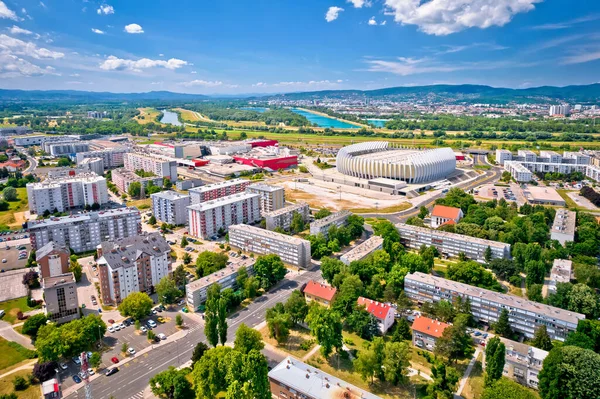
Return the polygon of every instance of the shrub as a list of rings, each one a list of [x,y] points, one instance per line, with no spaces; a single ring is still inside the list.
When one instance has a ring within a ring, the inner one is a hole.
[[[304,341],[299,345],[299,346],[301,350],[305,350],[306,351],[310,350],[313,345],[314,345],[316,341],[313,339],[309,339]]]
[[[27,381],[24,377],[20,376],[16,376],[13,380],[13,385],[15,390],[17,391],[21,391],[27,389],[28,385],[29,385]]]

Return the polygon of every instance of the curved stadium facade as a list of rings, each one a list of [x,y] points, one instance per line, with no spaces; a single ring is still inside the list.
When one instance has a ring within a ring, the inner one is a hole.
[[[452,148],[441,148],[421,150],[397,147],[393,147],[389,142],[378,142],[365,142],[344,147],[338,152],[336,162],[338,171],[347,175],[366,179],[381,178],[386,178],[404,181],[409,184],[425,183],[445,178],[454,172],[456,168],[456,159]]]

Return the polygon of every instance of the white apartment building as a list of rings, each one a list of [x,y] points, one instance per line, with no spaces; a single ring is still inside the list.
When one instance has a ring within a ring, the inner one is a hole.
[[[172,262],[170,254],[171,248],[159,232],[149,233],[145,232],[139,235],[103,242],[97,246],[100,288],[103,304],[118,304],[130,294],[134,292],[151,292],[153,286],[157,285],[163,277],[168,276],[171,272]]]
[[[50,320],[58,324],[72,321],[79,318],[79,306],[76,281],[72,272],[46,277],[42,279],[42,286],[45,304],[46,304],[46,314]]]
[[[505,363],[503,371],[504,376],[513,380],[520,384],[534,389],[538,389],[539,380],[538,376],[543,366],[544,359],[548,356],[549,352],[525,344],[500,337],[501,342],[505,344]]]
[[[509,161],[512,160],[512,153],[508,150],[501,149],[497,149],[495,157],[496,157],[496,162],[500,165],[504,166],[505,161]]]
[[[348,265],[352,262],[364,259],[375,251],[383,248],[383,238],[374,235],[341,256],[340,259],[344,264]]]
[[[119,190],[124,193],[128,193],[129,187],[132,183],[137,182],[141,184],[141,190],[144,190],[148,185],[151,181],[157,187],[163,187],[163,178],[158,176],[148,177],[142,177],[138,176],[135,172],[122,168],[111,170],[111,175],[112,181]],[[144,197],[144,193],[141,193],[140,197]]]
[[[103,158],[103,164],[106,169],[111,169],[124,166],[124,154],[129,152],[131,149],[124,147],[120,147],[118,148],[110,148],[94,151],[80,152],[76,154],[77,165],[78,164],[87,158]]]
[[[514,179],[518,182],[530,182],[533,178],[533,173],[526,167],[520,162],[516,161],[505,161],[504,166],[505,170],[509,172]]]
[[[131,171],[142,170],[153,173],[159,177],[167,177],[174,183],[177,179],[177,162],[172,160],[166,160],[162,158],[148,154],[135,152],[124,153],[124,168]]]
[[[490,325],[498,321],[499,316],[503,309],[508,310],[510,325],[513,330],[524,335],[529,338],[533,337],[536,329],[542,325],[546,326],[550,338],[563,341],[569,333],[575,331],[579,320],[585,319],[585,315],[531,301],[521,297],[505,294],[418,272],[408,274],[405,278],[405,291],[408,297],[420,303],[446,300],[453,303],[455,298],[459,296],[464,300],[469,299],[473,316],[479,321]]]
[[[427,228],[398,223],[396,227],[400,235],[402,243],[409,248],[414,249],[418,249],[423,245],[436,247],[439,252],[448,256],[456,257],[462,252],[470,259],[481,261],[485,259],[485,252],[489,246],[492,252],[492,258],[510,258],[510,244],[477,238],[459,234],[446,232]]]
[[[76,253],[96,250],[97,245],[103,241],[138,235],[141,231],[141,217],[138,208],[121,208],[112,210],[80,214],[62,217],[54,217],[43,220],[35,220],[27,222],[27,228],[30,234],[30,239],[33,249],[37,250],[53,240],[57,245],[69,247]]]
[[[243,223],[252,223],[259,222],[261,218],[259,206],[259,195],[250,193],[241,193],[217,199],[188,206],[188,212],[189,234],[202,239],[207,239],[217,235],[221,232],[227,232],[228,228],[232,225]]]
[[[352,214],[351,211],[343,210],[332,214],[324,218],[313,221],[310,225],[310,234],[315,235],[322,234],[327,238],[329,227],[334,226],[341,227],[346,225],[348,217]]]
[[[563,163],[563,156],[554,151],[546,150],[541,150],[540,153],[540,158],[548,159],[547,160],[548,163]]]
[[[251,183],[250,181],[242,179],[234,179],[207,185],[190,189],[189,192],[191,203],[193,205],[244,192]]]
[[[270,185],[263,183],[250,184],[246,189],[247,192],[258,194],[259,198],[260,209],[263,214],[283,208],[285,205],[285,201],[284,188],[278,186]]]
[[[574,172],[580,172],[588,175],[591,165],[592,158],[588,155],[581,152],[570,152],[566,151],[561,155],[555,151],[541,150],[539,156],[529,150],[519,150],[516,156],[509,151],[505,150],[496,150],[496,159],[499,164],[504,166],[505,170],[509,171],[515,180],[519,182],[529,182],[533,177],[533,173],[557,173],[568,174]]]
[[[570,115],[571,111],[570,105],[551,105],[549,109],[549,116],[566,116]]]
[[[78,167],[94,173],[100,176],[102,176],[104,172],[104,163],[102,158],[84,158],[79,164],[78,162]]]
[[[231,246],[242,250],[259,254],[275,254],[279,256],[284,263],[304,268],[310,268],[311,264],[311,253],[310,242],[306,240],[243,224],[230,226],[229,231],[229,242]]]
[[[151,195],[152,203],[152,210],[153,214],[158,221],[176,225],[183,225],[187,224],[188,218],[188,212],[187,208],[190,204],[190,199],[188,195],[181,194],[174,191],[164,191]]]
[[[310,214],[310,209],[308,204],[304,202],[299,202],[295,204],[290,205],[272,212],[262,213],[266,221],[266,228],[269,230],[275,230],[275,228],[279,227],[285,230],[289,230],[290,228],[294,213],[298,213],[302,216],[304,223],[308,222]]]
[[[47,210],[52,213],[56,208],[60,213],[70,209],[84,207],[95,203],[102,205],[108,202],[108,196],[106,179],[93,173],[83,173],[77,175],[58,178],[50,178],[42,182],[30,183],[26,185],[27,193],[29,201],[29,208],[32,213],[42,214]]]
[[[55,156],[74,154],[78,152],[84,152],[89,150],[89,144],[87,143],[76,141],[72,141],[72,142],[44,143],[44,147],[48,149],[44,150],[50,154],[50,155]]]
[[[246,269],[248,275],[253,275],[254,271],[253,267],[255,260],[250,258],[243,260],[244,259],[235,260],[224,268],[207,276],[198,279],[191,282],[186,285],[186,301],[189,309],[196,312],[200,306],[206,302],[208,289],[214,284],[219,284],[221,290],[229,288],[235,289],[237,286],[236,280],[238,275],[238,271],[242,268]]]
[[[574,241],[576,225],[576,213],[572,211],[565,209],[558,209],[556,212],[554,221],[552,226],[550,230],[552,240],[558,240],[563,246],[569,241]]]
[[[550,278],[548,288],[549,293],[556,293],[558,283],[566,283],[570,282],[572,275],[572,261],[565,259],[555,259],[550,274]]]
[[[585,172],[586,176],[587,177],[597,182],[600,182],[600,167],[593,165],[588,165]]]

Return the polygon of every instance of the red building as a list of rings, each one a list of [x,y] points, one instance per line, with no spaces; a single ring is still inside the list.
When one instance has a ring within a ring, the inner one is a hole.
[[[248,141],[252,148],[259,147],[266,147],[275,146],[279,145],[277,140],[263,139],[257,139],[255,140]]]
[[[285,169],[292,167],[298,166],[298,160],[296,155],[292,156],[278,157],[262,157],[240,156],[233,156],[234,160],[239,163],[264,169],[272,170]]]

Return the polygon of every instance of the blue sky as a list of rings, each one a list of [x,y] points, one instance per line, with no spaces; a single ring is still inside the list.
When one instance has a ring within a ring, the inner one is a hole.
[[[94,91],[134,92],[157,90],[208,94],[265,93],[331,89],[371,89],[391,86],[466,83],[518,88],[545,85],[587,84],[600,81],[600,2],[569,0],[258,0],[126,0],[122,1],[68,0],[0,0],[0,88],[89,90]]]

